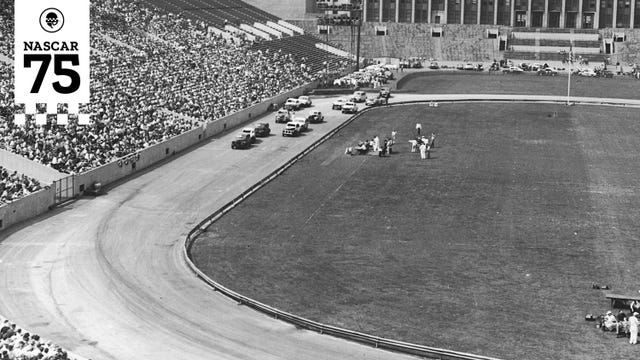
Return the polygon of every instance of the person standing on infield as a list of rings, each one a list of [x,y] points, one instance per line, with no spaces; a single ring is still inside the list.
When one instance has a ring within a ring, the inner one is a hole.
[[[423,142],[421,142],[420,145],[419,150],[420,148],[420,155],[422,160],[426,159],[426,157],[427,145]]]
[[[629,324],[630,338],[629,343],[633,345],[637,344],[638,330],[638,324],[639,326],[638,317],[639,313],[635,312],[629,317]]]
[[[422,127],[421,123],[417,123],[415,128],[416,128],[417,135],[419,136],[421,135],[421,131]]]

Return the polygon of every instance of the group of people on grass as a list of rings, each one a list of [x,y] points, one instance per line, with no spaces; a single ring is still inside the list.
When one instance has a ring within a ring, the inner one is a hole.
[[[382,157],[392,153],[392,147],[394,143],[394,140],[396,133],[394,130],[391,138],[385,138],[381,143],[380,139],[377,135],[370,139],[361,141],[358,142],[357,146],[349,147],[345,148],[345,154],[350,155],[366,155],[372,152],[380,157]]]
[[[629,337],[629,343],[633,345],[637,344],[639,328],[640,326],[640,301],[636,300],[633,300],[630,305],[630,312],[625,312],[624,310],[620,310],[615,316],[612,311],[609,311],[603,316],[599,325],[603,331],[615,331],[618,337]]]
[[[430,155],[431,149],[435,147],[435,133],[432,132],[430,136],[425,136],[422,131],[422,127],[421,123],[417,123],[415,128],[416,130],[416,134],[414,139],[408,140],[411,145],[411,152],[415,152],[419,151],[422,160],[429,159]]]

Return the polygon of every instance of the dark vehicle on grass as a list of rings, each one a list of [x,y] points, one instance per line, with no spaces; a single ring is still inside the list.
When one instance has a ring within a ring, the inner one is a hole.
[[[288,122],[282,132],[282,136],[295,137],[299,136],[301,132],[300,125],[296,123],[292,122]]]
[[[550,68],[546,68],[544,69],[540,69],[537,71],[537,75],[542,76],[556,76],[558,75],[558,71]]]
[[[255,136],[258,137],[267,137],[269,136],[271,131],[270,127],[268,123],[258,123],[255,128]]]
[[[240,133],[238,134],[237,134],[234,140],[232,140],[231,144],[231,148],[234,149],[246,149],[252,146],[251,145],[250,135],[244,133]]]
[[[608,70],[600,70],[596,72],[597,76],[600,77],[609,78],[613,78],[614,74],[612,71]]]

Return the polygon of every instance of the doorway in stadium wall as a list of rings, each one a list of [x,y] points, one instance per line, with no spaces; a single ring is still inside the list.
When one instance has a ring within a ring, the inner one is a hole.
[[[75,198],[75,176],[71,175],[61,179],[54,181],[55,191],[55,206],[60,204],[71,200]]]

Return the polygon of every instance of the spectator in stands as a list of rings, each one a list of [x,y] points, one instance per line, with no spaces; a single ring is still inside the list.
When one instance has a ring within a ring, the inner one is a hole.
[[[0,205],[11,202],[42,189],[42,187],[38,181],[23,175],[18,174],[16,171],[11,172],[1,166],[0,167]]]

